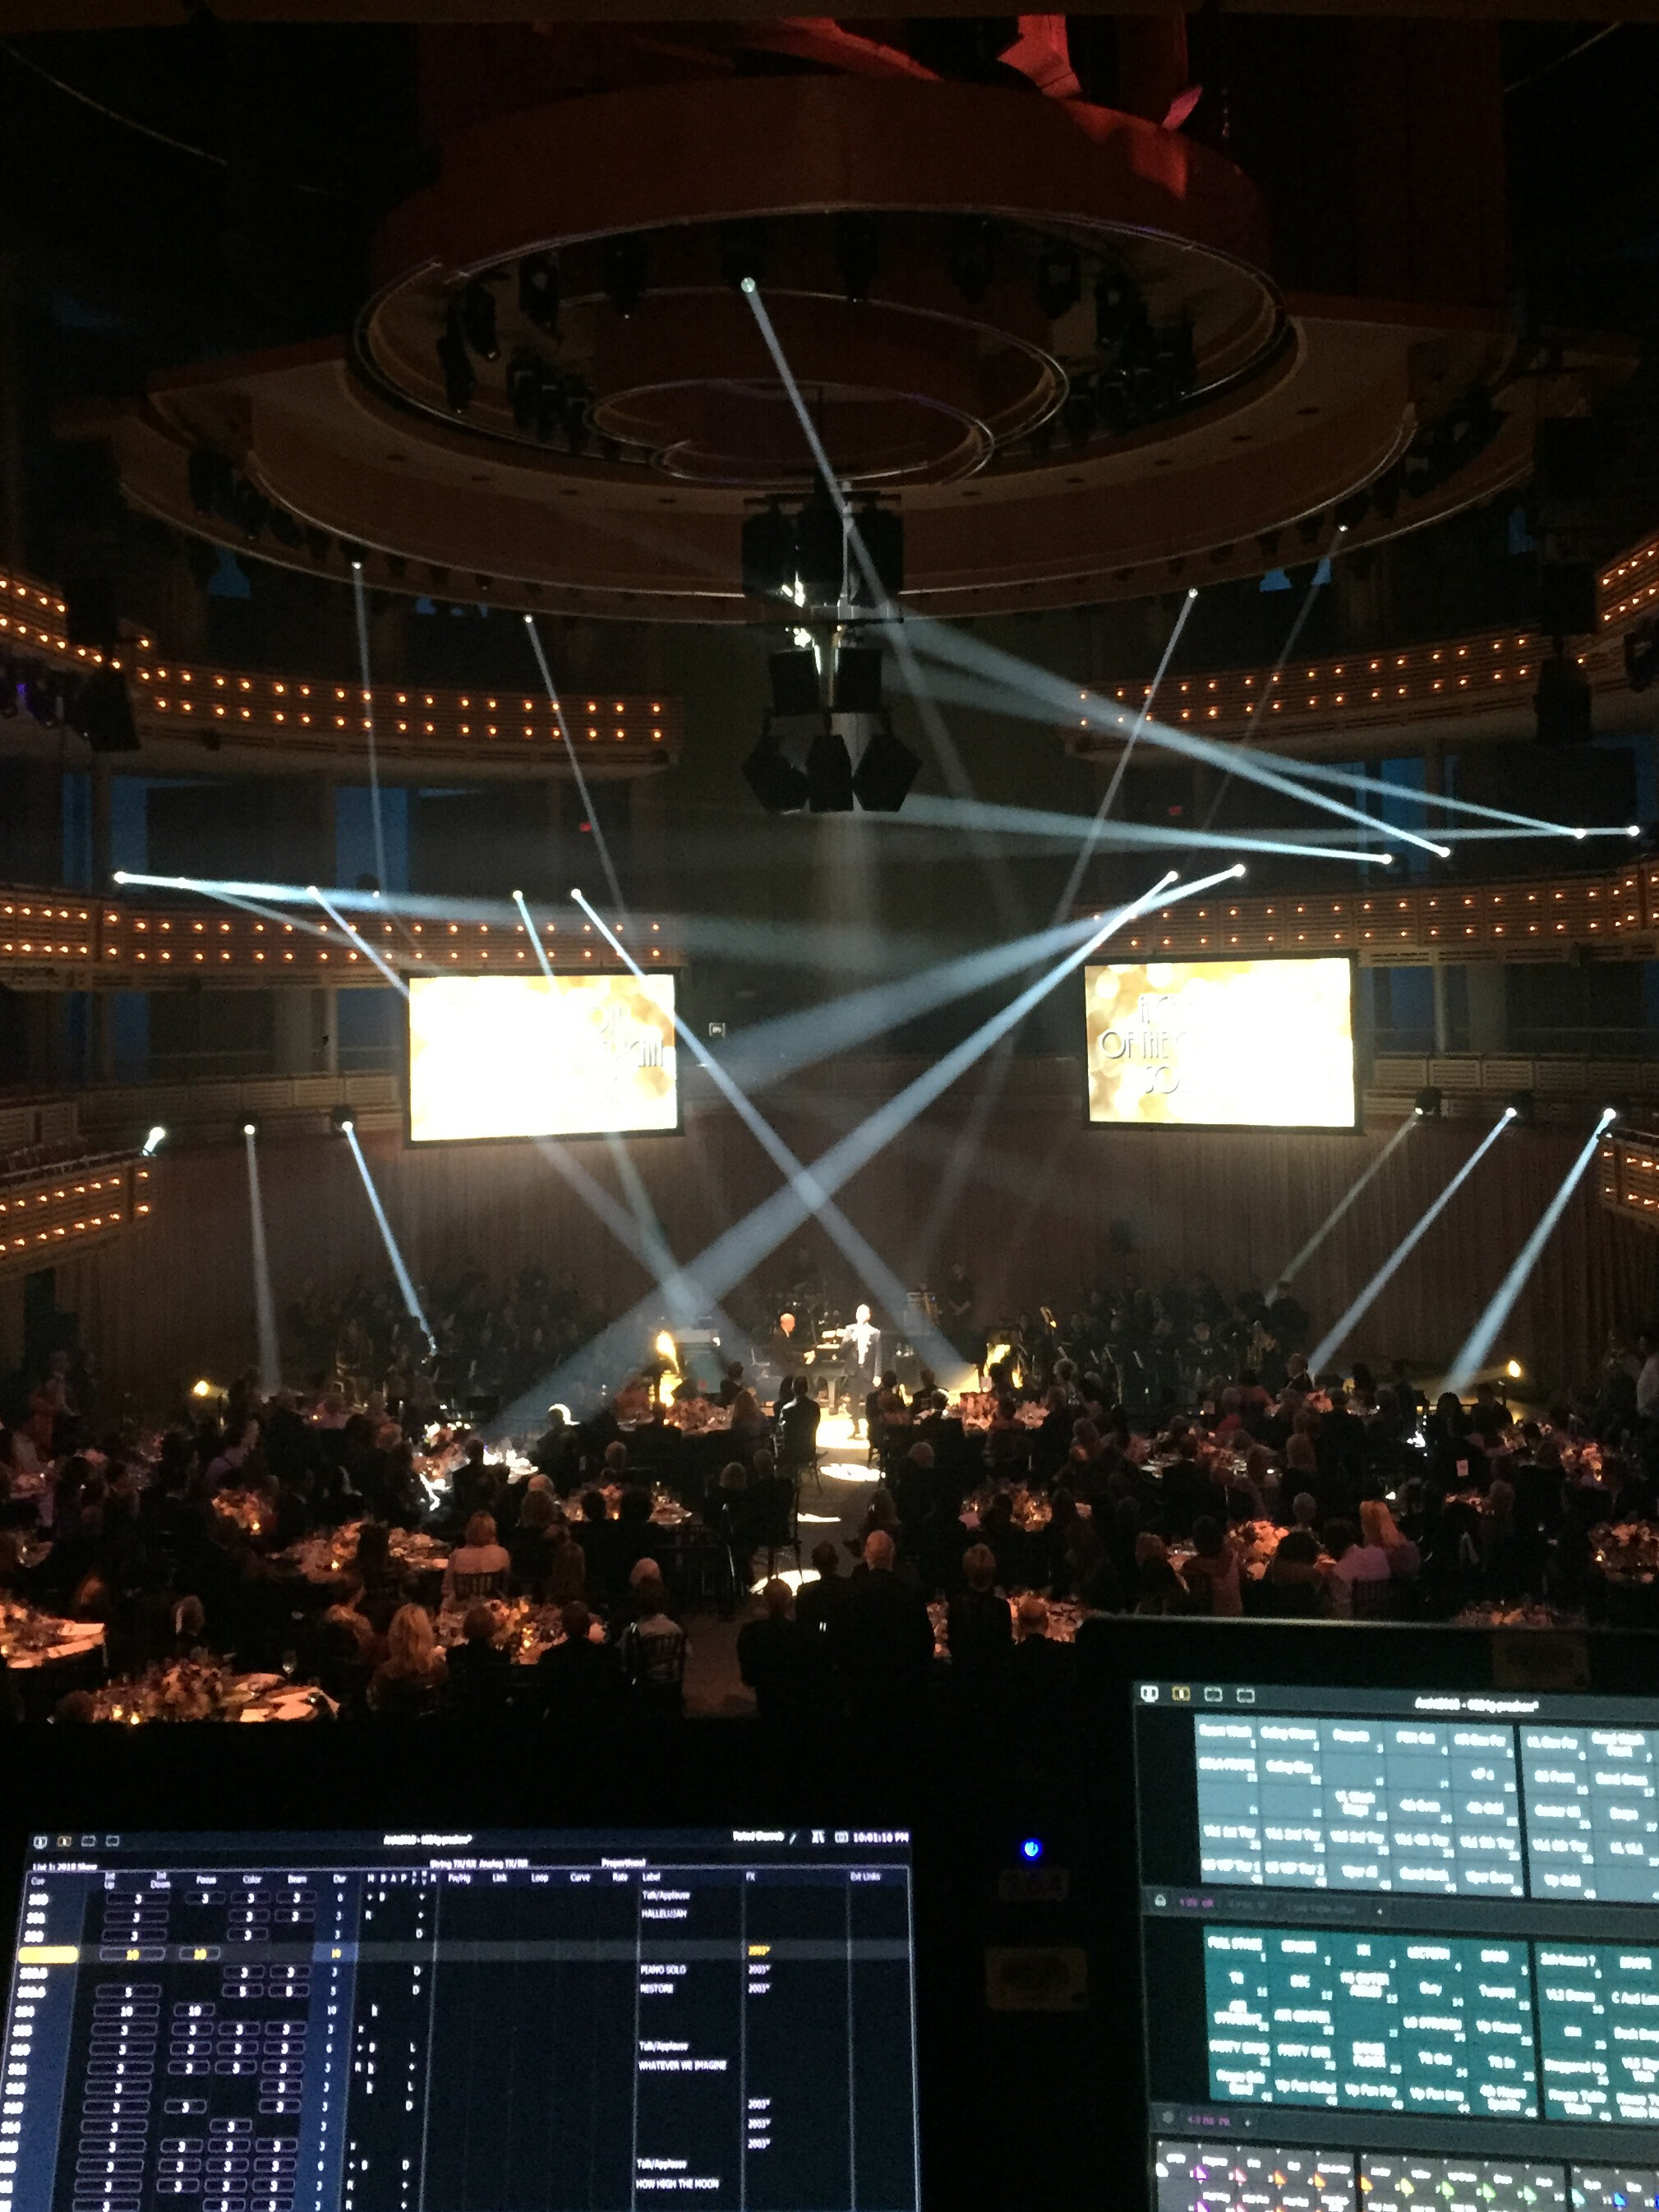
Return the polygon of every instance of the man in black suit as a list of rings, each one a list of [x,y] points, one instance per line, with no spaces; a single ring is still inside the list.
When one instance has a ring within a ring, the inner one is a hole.
[[[933,1634],[926,1604],[916,1585],[895,1575],[893,1539],[879,1528],[864,1538],[861,1570],[851,1578],[842,1655],[857,1718],[889,1721],[914,1712],[926,1687],[933,1660]]]

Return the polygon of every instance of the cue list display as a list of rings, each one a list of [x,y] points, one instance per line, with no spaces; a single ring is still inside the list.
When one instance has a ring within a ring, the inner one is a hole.
[[[1134,1686],[1147,2070],[1158,2212],[1330,2212],[1338,2204],[1389,2212],[1428,2195],[1449,2207],[1574,2207],[1574,2212],[1659,2212],[1659,1703],[1604,1698],[1168,1683]]]
[[[40,1837],[24,1874],[21,1924],[9,1988],[0,2131],[0,2212],[623,2212],[686,2201],[726,2212],[916,2212],[918,2185],[911,1875],[904,1832],[806,1829],[590,1835]]]

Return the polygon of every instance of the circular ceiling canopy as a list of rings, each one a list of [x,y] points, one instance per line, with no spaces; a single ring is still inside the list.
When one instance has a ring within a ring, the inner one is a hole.
[[[949,617],[1163,591],[1192,563],[1208,577],[1261,572],[1334,528],[1335,510],[1397,465],[1425,425],[1501,375],[1514,343],[1502,316],[1470,308],[1282,296],[1273,282],[1261,202],[1236,167],[1177,132],[1081,102],[981,86],[822,76],[708,80],[598,94],[508,116],[445,146],[436,181],[392,211],[376,245],[371,296],[343,341],[184,370],[119,411],[115,434],[128,491],[155,510],[213,535],[220,523],[191,493],[192,454],[233,468],[284,521],[258,544],[268,557],[336,574],[359,558],[377,585],[583,614],[744,622],[765,611],[741,588],[740,525],[761,499],[811,489],[814,459],[757,304],[838,476],[902,512],[906,605]],[[1415,501],[1351,513],[1349,545],[1488,495],[1529,465],[1528,424],[1488,406],[1476,459]]]

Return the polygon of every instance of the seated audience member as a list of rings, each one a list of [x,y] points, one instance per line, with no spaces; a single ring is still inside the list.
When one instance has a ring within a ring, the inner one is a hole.
[[[465,1542],[451,1553],[443,1583],[442,1596],[444,1605],[471,1604],[484,1599],[505,1595],[511,1567],[509,1553],[497,1540],[496,1524],[489,1514],[474,1514],[466,1524]]]
[[[661,1716],[678,1716],[683,1711],[683,1681],[688,1645],[684,1630],[669,1615],[667,1591],[659,1579],[647,1577],[635,1588],[638,1615],[626,1628],[621,1639],[620,1656],[623,1680],[640,1699],[644,1709]]]
[[[850,1584],[839,1572],[839,1558],[836,1546],[826,1540],[814,1546],[810,1559],[817,1577],[803,1583],[795,1600],[794,1620],[805,1641],[834,1656],[841,1635]]]
[[[617,1650],[595,1635],[593,1620],[585,1602],[579,1598],[569,1601],[562,1610],[563,1638],[542,1653],[536,1668],[537,1686],[548,1717],[562,1723],[586,1724],[605,1718],[617,1709],[622,1686]]]
[[[1332,1563],[1328,1577],[1333,1613],[1340,1619],[1364,1617],[1386,1609],[1386,1595],[1393,1577],[1389,1555],[1379,1545],[1362,1541],[1359,1529],[1348,1521],[1332,1522],[1326,1534]]]
[[[1299,1524],[1286,1531],[1274,1550],[1263,1578],[1265,1610],[1292,1617],[1318,1617],[1328,1611],[1328,1591],[1319,1542],[1310,1527]]]
[[[997,1560],[992,1549],[981,1541],[967,1549],[961,1562],[967,1586],[951,1599],[948,1610],[947,1637],[952,1683],[974,1698],[995,1690],[1004,1680],[1014,1638],[1009,1604],[996,1589]]]
[[[1033,1710],[1033,1717],[1044,1718],[1053,1709],[1053,1700],[1069,1676],[1066,1654],[1049,1638],[1049,1609],[1044,1598],[1035,1593],[1027,1593],[1018,1600],[1014,1646],[1009,1662],[1011,1686],[1021,1709]]]
[[[1211,1516],[1201,1516],[1193,1522],[1194,1556],[1185,1562],[1182,1573],[1194,1600],[1194,1610],[1217,1617],[1235,1618],[1243,1614],[1240,1560],[1221,1522]]]
[[[917,1587],[894,1574],[895,1545],[889,1529],[877,1525],[863,1540],[861,1571],[854,1576],[848,1604],[842,1662],[856,1707],[866,1719],[882,1722],[914,1705],[925,1688],[932,1664],[934,1638],[926,1604]]]
[[[463,1640],[447,1652],[447,1665],[453,1705],[470,1717],[485,1718],[505,1709],[513,1681],[510,1655],[495,1644],[496,1620],[489,1605],[478,1602],[469,1608],[463,1621]]]
[[[787,1582],[775,1577],[767,1582],[762,1594],[763,1613],[743,1625],[737,1639],[737,1656],[741,1680],[755,1692],[757,1717],[769,1726],[795,1720],[801,1715],[804,1687],[803,1634],[797,1621],[791,1618],[792,1594]]]
[[[778,1471],[793,1477],[815,1463],[820,1409],[805,1376],[797,1376],[789,1387],[778,1414],[779,1448],[777,1456]]]
[[[554,1551],[551,1532],[556,1523],[562,1524],[562,1517],[550,1488],[537,1488],[526,1492],[508,1546],[513,1585],[517,1591],[539,1603],[545,1601]]]
[[[422,1606],[406,1603],[392,1618],[387,1631],[387,1656],[371,1678],[368,1691],[368,1711],[382,1718],[425,1718],[437,1709],[448,1675],[445,1652],[436,1644],[431,1619]]]
[[[1362,1501],[1359,1510],[1360,1528],[1364,1545],[1381,1549],[1388,1559],[1391,1576],[1400,1582],[1414,1583],[1421,1573],[1421,1557],[1418,1546],[1400,1531],[1387,1504],[1380,1499],[1370,1498]]]
[[[1190,1611],[1193,1605],[1188,1587],[1169,1558],[1164,1538],[1152,1530],[1143,1530],[1135,1540],[1136,1588],[1135,1613],[1155,1615]]]

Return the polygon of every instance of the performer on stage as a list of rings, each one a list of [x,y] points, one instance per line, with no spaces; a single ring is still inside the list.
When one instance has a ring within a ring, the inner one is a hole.
[[[878,1371],[881,1332],[872,1324],[869,1305],[861,1303],[856,1309],[854,1322],[842,1331],[842,1340],[849,1364],[842,1382],[851,1395],[853,1413],[853,1435],[859,1435],[867,1398],[874,1389]]]

